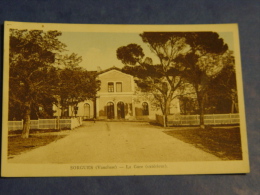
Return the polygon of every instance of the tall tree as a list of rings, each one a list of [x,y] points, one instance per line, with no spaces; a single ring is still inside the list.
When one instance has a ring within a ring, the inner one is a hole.
[[[235,68],[235,62],[234,58],[233,53],[232,51],[227,51],[223,57],[223,64],[226,64],[225,65],[219,73],[211,82],[209,87],[208,96],[212,102],[208,102],[212,105],[213,104],[215,108],[215,112],[218,113],[231,113],[238,112],[239,110],[238,106],[237,89],[236,77]]]
[[[65,116],[65,110],[69,111],[68,110],[70,106],[71,110],[71,113],[76,113],[76,110],[73,108],[77,108],[78,103],[83,101],[87,99],[95,100],[97,91],[100,89],[100,82],[96,78],[96,73],[91,71],[86,70],[79,65],[82,61],[82,57],[74,53],[70,55],[59,56],[58,65],[62,68],[58,70],[59,79],[59,83],[57,87],[56,92],[60,99],[60,104],[62,112],[61,111],[62,116]]]
[[[151,60],[143,60],[144,55],[141,47],[135,44],[131,44],[127,46],[122,47],[117,50],[117,57],[126,65],[135,66],[140,65],[138,69],[143,70],[141,75],[139,73],[139,86],[144,86],[151,91],[155,91],[154,97],[162,102],[162,111],[166,118],[169,112],[166,108],[169,108],[170,103],[174,97],[174,93],[178,90],[185,91],[185,93],[196,93],[200,117],[200,127],[205,129],[204,120],[205,101],[210,89],[210,86],[213,81],[220,73],[230,59],[231,55],[228,51],[227,53],[228,47],[216,32],[145,32],[139,35],[142,37],[143,42],[147,43],[153,53],[155,53],[161,63],[151,68]],[[187,86],[189,82],[193,87],[193,91]],[[134,70],[134,75],[139,71]]]
[[[88,99],[95,101],[97,91],[100,89],[100,81],[96,79],[96,73],[87,71],[82,68],[76,66],[72,68],[67,67],[59,71],[59,79],[60,77],[59,89],[57,89],[57,95],[59,95],[61,102],[62,115],[64,116],[65,109],[71,108],[71,113],[72,113],[76,114],[75,110],[73,109],[77,107],[78,103]]]
[[[61,36],[61,32],[53,31],[44,32],[41,30],[24,30],[10,29],[10,46],[9,61],[10,65],[9,90],[9,101],[10,105],[19,104],[21,110],[23,114],[23,125],[22,138],[29,138],[30,120],[30,116],[33,105],[38,106],[42,105],[42,102],[46,100],[44,97],[49,99],[52,98],[53,91],[53,87],[57,80],[56,68],[52,66],[55,61],[55,54],[64,51],[65,45],[59,41],[57,37]],[[9,110],[9,112],[13,112],[13,110]]]
[[[220,38],[218,34],[214,32],[190,32],[184,33],[185,41],[190,46],[188,53],[185,55],[181,55],[176,58],[176,62],[182,64],[182,66],[186,68],[185,75],[186,73],[186,79],[192,84],[195,91],[197,95],[197,99],[199,108],[200,118],[200,127],[205,129],[204,120],[205,102],[207,94],[209,90],[210,84],[215,77],[219,74],[225,65],[225,61],[228,56],[226,52],[228,50],[228,46],[224,42],[222,38]]]
[[[135,44],[130,44],[126,46],[123,46],[117,49],[117,58],[123,62],[126,65],[123,70],[124,71],[137,77],[136,82],[139,87],[144,91],[152,94],[154,98],[158,104],[166,120],[167,125],[167,117],[170,113],[170,106],[172,101],[176,96],[176,91],[181,89],[183,83],[182,80],[182,73],[185,69],[174,61],[176,57],[187,52],[187,44],[185,43],[185,39],[180,33],[168,32],[145,32],[140,35],[144,43],[148,45],[153,53],[157,56],[160,62],[159,64],[153,65],[151,58],[144,58],[144,54],[142,49],[139,45]]]

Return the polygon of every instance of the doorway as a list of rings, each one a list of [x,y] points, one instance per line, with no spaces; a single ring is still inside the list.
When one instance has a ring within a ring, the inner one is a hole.
[[[117,113],[118,119],[124,119],[125,117],[125,110],[124,103],[122,102],[118,102],[117,107]]]
[[[107,104],[107,118],[110,119],[114,119],[114,103],[110,102],[108,103]]]
[[[84,106],[84,117],[85,119],[89,119],[90,117],[90,105],[87,103],[85,103]]]

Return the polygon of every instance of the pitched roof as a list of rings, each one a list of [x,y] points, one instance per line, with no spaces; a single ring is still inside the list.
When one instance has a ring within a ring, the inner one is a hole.
[[[107,69],[96,73],[99,74],[97,75],[102,74],[109,71],[114,70],[116,70],[121,72],[123,71],[119,68],[114,66],[112,67]]]

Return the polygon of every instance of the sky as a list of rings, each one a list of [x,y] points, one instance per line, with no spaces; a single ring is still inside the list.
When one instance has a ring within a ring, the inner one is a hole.
[[[142,47],[146,57],[151,57],[154,64],[159,63],[158,57],[150,51],[149,47],[144,43],[139,35],[139,34],[143,32],[137,33],[121,33],[91,32],[62,32],[62,36],[58,39],[67,45],[67,54],[75,53],[82,57],[83,61],[81,62],[80,66],[90,71],[94,70],[98,70],[98,66],[102,70],[115,66],[119,68],[124,67],[120,60],[117,59],[116,55],[116,51],[119,47],[127,45],[131,43],[136,43]],[[228,44],[230,50],[233,50],[233,39],[232,32],[222,32],[218,34],[224,39],[224,42]]]

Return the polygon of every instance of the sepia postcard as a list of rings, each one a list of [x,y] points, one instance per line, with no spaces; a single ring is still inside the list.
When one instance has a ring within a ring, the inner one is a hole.
[[[249,172],[249,164],[240,54],[238,24],[184,25],[112,25],[90,24],[55,24],[12,22],[6,21],[4,27],[4,61],[2,137],[1,177],[90,176],[163,175],[198,174],[232,174]]]

